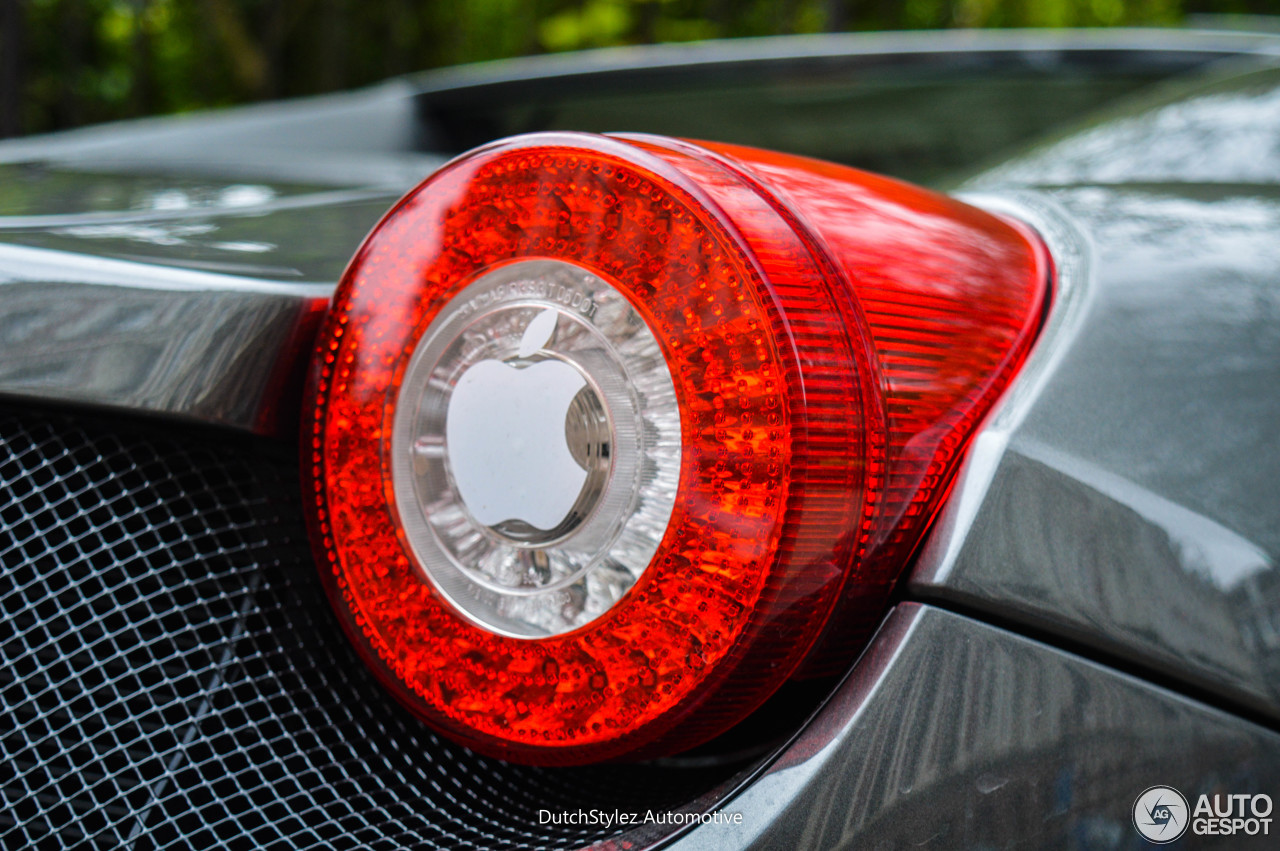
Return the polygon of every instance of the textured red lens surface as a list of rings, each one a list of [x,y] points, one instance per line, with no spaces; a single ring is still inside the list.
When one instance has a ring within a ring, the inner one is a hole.
[[[724,157],[723,162],[764,185],[799,220],[800,226],[825,244],[854,291],[871,333],[884,389],[888,428],[881,480],[870,489],[875,517],[863,556],[850,570],[843,607],[808,667],[813,674],[847,666],[851,645],[863,640],[881,616],[880,605],[912,555],[947,492],[964,449],[981,421],[1025,360],[1042,320],[1048,294],[1050,259],[1038,237],[1020,223],[1001,220],[971,206],[900,181],[825,162],[750,148],[710,143],[704,146]]]
[[[565,134],[522,137],[488,146],[451,163],[400,202],[370,236],[347,270],[321,338],[312,386],[315,409],[304,452],[321,571],[344,625],[386,686],[427,722],[480,751],[517,760],[567,764],[674,751],[707,739],[742,719],[799,668],[824,629],[846,637],[882,614],[885,595],[935,509],[972,429],[1025,355],[1044,299],[1045,258],[1029,235],[980,212],[915,188],[820,164],[729,147],[710,150],[670,140]],[[674,509],[654,558],[631,590],[603,614],[573,632],[533,639],[494,634],[461,615],[427,581],[404,538],[388,473],[389,433],[406,364],[442,307],[480,275],[531,258],[577,264],[620,291],[655,333],[675,387],[683,443]]]
[[[704,739],[756,707],[798,663],[833,606],[864,504],[867,421],[882,429],[867,340],[846,292],[833,285],[800,239],[753,191],[721,173],[747,226],[736,227],[674,167],[621,142],[571,136],[500,144],[451,164],[393,210],[356,256],[332,310],[315,389],[317,412],[311,441],[313,498],[331,590],[375,669],[423,717],[481,750],[513,758],[574,762],[611,757],[661,739],[678,726],[666,749]],[[615,284],[655,328],[676,387],[684,442],[676,505],[658,553],[636,587],[604,616],[568,635],[531,640],[494,635],[458,616],[414,570],[388,506],[384,429],[405,361],[440,305],[485,269],[530,256],[574,261]]]

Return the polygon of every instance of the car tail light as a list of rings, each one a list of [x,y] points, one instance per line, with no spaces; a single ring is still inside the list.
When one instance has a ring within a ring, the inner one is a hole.
[[[477,751],[521,761],[562,765],[673,752],[706,740],[742,719],[799,670],[847,663],[939,505],[965,442],[1027,353],[1046,300],[1047,256],[1029,230],[924,190],[838,166],[754,150],[652,137],[537,134],[500,141],[453,160],[398,203],[370,235],[345,273],[320,339],[311,388],[314,405],[304,447],[312,525],[322,575],[344,626],[382,682],[422,719]]]

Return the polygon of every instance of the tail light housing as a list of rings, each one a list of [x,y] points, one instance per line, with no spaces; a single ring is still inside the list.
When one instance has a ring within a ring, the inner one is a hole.
[[[516,761],[563,764],[659,755],[695,745],[734,725],[795,674],[849,663],[942,500],[964,445],[1029,350],[1046,301],[1049,258],[1028,229],[916,187],[839,166],[751,149],[654,137],[536,134],[501,141],[455,159],[399,202],[367,238],[344,275],[317,346],[303,456],[313,537],[327,590],[347,632],[384,685],[425,722],[478,751]]]

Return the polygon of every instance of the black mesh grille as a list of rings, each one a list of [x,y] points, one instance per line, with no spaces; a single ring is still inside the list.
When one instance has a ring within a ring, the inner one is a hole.
[[[0,542],[3,667],[0,671],[3,749],[0,833],[4,847],[188,848],[192,847],[363,848],[559,848],[586,845],[617,831],[538,824],[537,811],[588,808],[635,810],[676,808],[726,781],[731,769],[634,766],[544,771],[485,759],[435,737],[385,697],[341,636],[316,581],[298,505],[296,468],[285,449],[178,426],[165,433],[86,424],[62,417],[0,412]]]

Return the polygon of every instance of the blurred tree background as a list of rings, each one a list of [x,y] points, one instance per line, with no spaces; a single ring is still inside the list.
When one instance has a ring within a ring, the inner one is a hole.
[[[1181,24],[1191,14],[1278,14],[1280,0],[861,0],[468,0],[450,3],[428,0],[0,0],[0,136],[49,131],[109,120],[322,92],[360,85],[402,73],[464,62],[594,47],[714,38],[860,30],[966,27],[1047,27]]]

